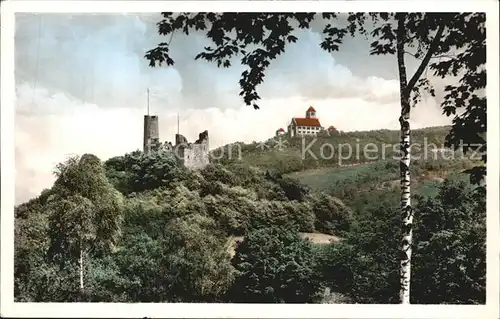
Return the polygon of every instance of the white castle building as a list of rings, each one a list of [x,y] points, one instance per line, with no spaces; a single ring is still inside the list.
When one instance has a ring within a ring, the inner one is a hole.
[[[316,116],[316,110],[311,106],[306,110],[306,114],[305,118],[300,118],[296,117],[292,118],[290,125],[288,127],[288,133],[290,137],[308,135],[317,135],[321,131],[325,129],[321,125],[319,120]]]

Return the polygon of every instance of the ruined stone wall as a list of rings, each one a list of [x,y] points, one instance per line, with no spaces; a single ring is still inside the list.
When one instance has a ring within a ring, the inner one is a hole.
[[[209,142],[208,133],[209,132],[205,131],[199,134],[199,139],[194,143],[188,143],[184,136],[176,133],[176,149],[177,155],[180,159],[182,164],[187,168],[192,169],[201,169],[209,164]]]
[[[192,144],[184,150],[184,154],[183,163],[186,168],[193,169],[201,169],[208,165],[209,163],[208,144]]]

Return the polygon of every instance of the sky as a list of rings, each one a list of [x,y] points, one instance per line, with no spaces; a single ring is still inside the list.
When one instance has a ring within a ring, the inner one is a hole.
[[[161,19],[159,14],[123,14],[16,14],[15,52],[16,100],[15,112],[16,200],[18,204],[38,195],[40,191],[51,186],[54,179],[52,172],[56,164],[75,154],[93,153],[103,160],[142,148],[143,116],[146,112],[148,87],[151,113],[159,116],[160,140],[173,142],[179,113],[180,132],[193,142],[201,131],[208,130],[211,149],[237,141],[247,142],[267,140],[280,127],[286,128],[292,117],[302,117],[310,105],[314,106],[323,127],[333,125],[343,131],[382,129],[399,129],[399,89],[395,56],[368,56],[369,41],[363,38],[347,38],[339,52],[329,53],[320,49],[323,21],[315,21],[311,30],[293,32],[300,39],[286,48],[286,52],[271,63],[263,84],[258,87],[260,111],[245,105],[240,97],[238,80],[244,68],[235,59],[232,68],[218,68],[215,64],[193,59],[209,42],[202,33],[187,36],[175,34],[171,43],[171,55],[175,62],[173,67],[150,68],[143,54],[167,39],[158,36],[155,24]],[[438,93],[436,98],[426,97],[420,105],[412,110],[412,127],[416,128],[450,124],[451,120],[440,113]],[[418,64],[408,58],[408,73],[412,74]]]

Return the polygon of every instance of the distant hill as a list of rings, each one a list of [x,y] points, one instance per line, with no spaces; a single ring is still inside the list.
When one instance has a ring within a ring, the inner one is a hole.
[[[351,206],[355,203],[366,203],[370,198],[374,200],[379,194],[393,192],[395,196],[399,196],[400,183],[399,178],[399,167],[397,162],[393,160],[387,160],[354,166],[314,169],[291,173],[286,175],[297,180],[302,184],[309,186],[312,190],[323,191],[342,200]],[[411,167],[412,183],[412,193],[424,196],[433,195],[437,192],[439,184],[444,180],[448,178],[456,180],[469,180],[469,175],[462,172],[476,165],[473,161],[460,159],[447,161],[414,161]]]
[[[362,131],[350,132],[329,136],[322,135],[315,137],[295,137],[291,138],[286,135],[271,138],[266,141],[249,143],[237,142],[223,146],[212,151],[213,162],[224,164],[238,163],[268,169],[273,169],[283,173],[288,173],[321,168],[377,161],[384,158],[388,159],[398,154],[400,135],[399,131],[393,130],[375,130],[371,131]],[[412,131],[412,144],[419,144],[421,150],[426,146],[433,148],[444,148],[445,138],[451,127],[443,126],[420,129]],[[416,145],[412,152],[419,152]],[[331,151],[333,146],[333,156]]]
[[[213,151],[219,157],[214,162],[226,165],[236,164],[257,167],[278,172],[294,179],[316,191],[323,191],[353,205],[366,202],[366,198],[390,191],[394,191],[396,197],[399,189],[399,150],[400,132],[395,130],[375,130],[371,131],[348,132],[332,136],[307,137],[303,139],[299,137],[291,138],[285,135],[272,138],[262,143],[235,143],[224,146]],[[466,158],[459,153],[444,149],[445,138],[450,129],[449,125],[413,130],[411,137],[413,159],[411,163],[413,194],[431,194],[435,192],[439,183],[449,177],[456,179],[468,179],[468,175],[461,173],[465,170],[477,165],[478,161]],[[331,156],[331,145],[335,151]],[[431,149],[440,150],[436,152]]]

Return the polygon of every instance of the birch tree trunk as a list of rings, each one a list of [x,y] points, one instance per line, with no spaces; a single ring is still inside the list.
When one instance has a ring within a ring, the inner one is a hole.
[[[400,124],[401,138],[400,146],[401,150],[400,169],[401,197],[402,235],[401,249],[400,272],[400,304],[410,304],[411,259],[412,249],[413,211],[411,205],[410,172],[410,102],[410,93],[417,83],[424,70],[428,65],[431,58],[438,46],[445,27],[445,21],[442,21],[431,44],[425,56],[414,74],[408,82],[404,57],[405,52],[406,34],[405,21],[407,13],[397,13],[396,18],[398,25],[396,35],[396,49],[400,87],[401,115],[399,119]]]
[[[397,58],[400,86],[401,115],[399,119],[401,133],[400,150],[401,154],[400,165],[401,201],[401,214],[403,223],[402,228],[402,249],[400,269],[400,302],[403,304],[410,304],[411,257],[412,226],[413,218],[413,214],[411,206],[410,189],[410,122],[410,109],[406,70],[404,58],[405,31],[405,14],[398,14],[397,44]]]
[[[80,290],[83,291],[84,287],[83,274],[84,270],[83,269],[83,251],[80,247],[79,265],[80,279]]]

